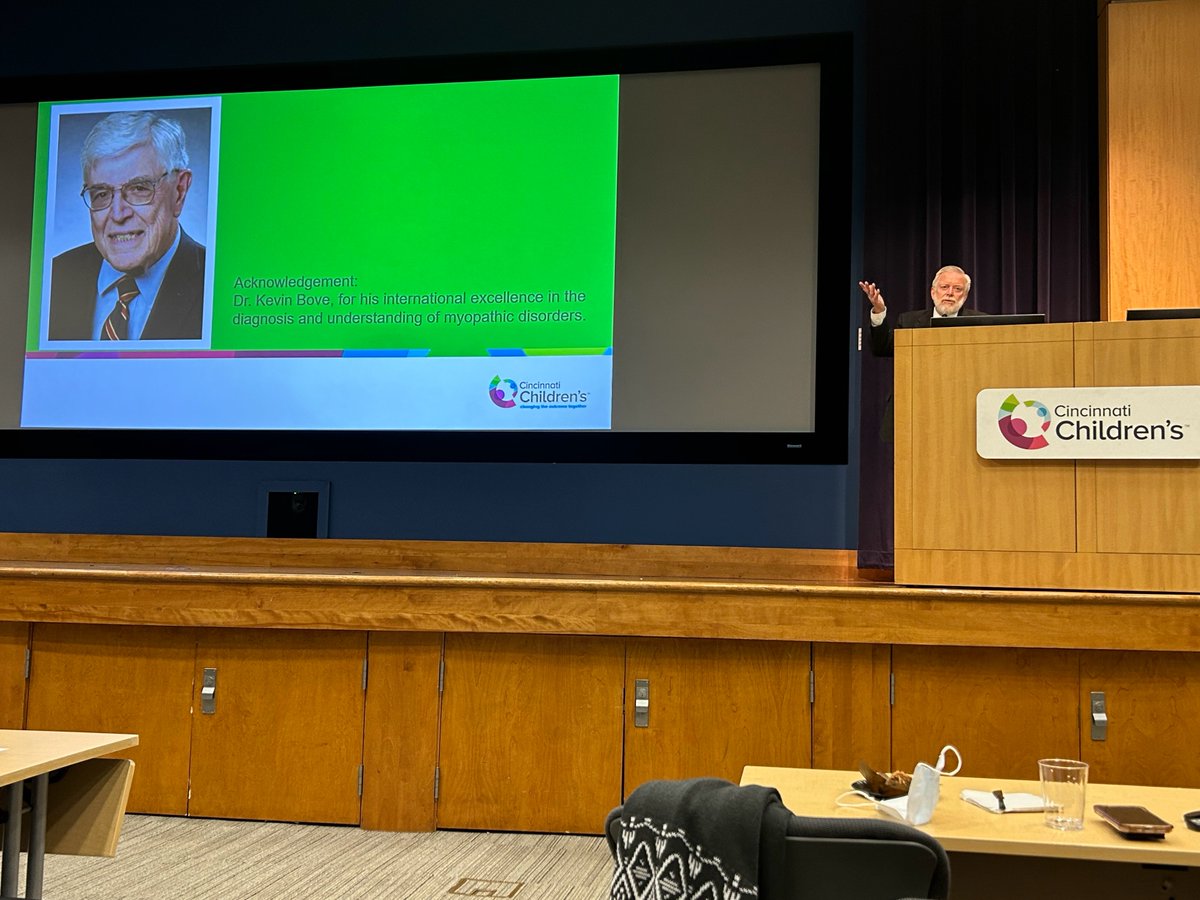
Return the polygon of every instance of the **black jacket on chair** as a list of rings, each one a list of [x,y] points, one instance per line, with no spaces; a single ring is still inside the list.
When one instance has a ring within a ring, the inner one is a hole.
[[[776,789],[754,785],[738,786],[721,779],[701,778],[682,781],[651,781],[640,786],[606,819],[605,832],[615,864],[609,900],[670,896],[684,900],[750,898],[761,900],[892,900],[899,896],[943,900],[949,895],[950,867],[945,851],[934,838],[906,824],[856,816],[834,817],[796,817],[784,806]]]

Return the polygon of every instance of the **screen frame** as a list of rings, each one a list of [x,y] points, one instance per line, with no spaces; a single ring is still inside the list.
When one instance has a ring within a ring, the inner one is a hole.
[[[0,444],[0,456],[11,458],[101,458],[493,462],[580,462],[715,464],[847,464],[852,309],[844,294],[851,261],[853,38],[849,33],[588,50],[397,59],[299,65],[246,66],[147,72],[98,73],[0,80],[0,103],[27,103],[101,97],[311,89],[618,73],[624,75],[647,73],[816,63],[821,66],[815,386],[814,428],[804,432],[484,431],[385,431],[93,429],[10,429]]]

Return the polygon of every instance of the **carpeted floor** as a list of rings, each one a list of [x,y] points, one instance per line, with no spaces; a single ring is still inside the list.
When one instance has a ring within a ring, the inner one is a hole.
[[[357,828],[129,815],[125,821],[117,856],[113,859],[47,856],[44,889],[45,900],[290,900],[297,897],[306,900],[454,900],[459,897],[523,900],[600,900],[607,899],[612,865],[603,837],[460,832],[392,833],[364,831]]]

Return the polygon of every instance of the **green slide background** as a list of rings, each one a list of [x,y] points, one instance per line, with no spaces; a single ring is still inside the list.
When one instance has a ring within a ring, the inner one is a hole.
[[[482,356],[488,348],[603,348],[611,345],[616,198],[618,77],[594,77],[235,95],[222,98],[218,230],[212,339],[214,349],[429,348],[433,355]],[[257,306],[258,294],[296,295],[295,289],[240,290],[254,305],[232,307],[237,277],[351,276],[358,278],[356,287],[303,292],[329,295],[334,305],[323,312],[424,312],[422,326],[333,324],[252,327],[233,325],[234,313],[311,315],[314,309]],[[452,325],[429,322],[430,311],[466,313],[503,309],[515,313],[525,308],[579,311],[583,322]],[[470,293],[561,291],[584,292],[584,303],[471,304]],[[443,306],[385,305],[384,294],[428,294],[468,294],[468,302]],[[362,303],[364,293],[380,297],[378,306]],[[338,293],[355,297],[354,305],[340,305]]]

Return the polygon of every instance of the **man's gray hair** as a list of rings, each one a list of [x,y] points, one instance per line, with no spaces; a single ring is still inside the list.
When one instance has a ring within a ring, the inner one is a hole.
[[[114,112],[94,125],[85,140],[81,157],[84,181],[87,181],[89,169],[100,159],[115,156],[142,144],[152,145],[162,167],[169,171],[187,169],[189,162],[184,129],[176,120],[164,117],[153,111]]]
[[[971,287],[971,278],[961,267],[954,265],[947,265],[939,269],[935,274],[931,283],[931,288],[935,288],[940,277],[944,273],[951,272],[962,276],[965,280],[965,286],[964,295],[969,294]]]

